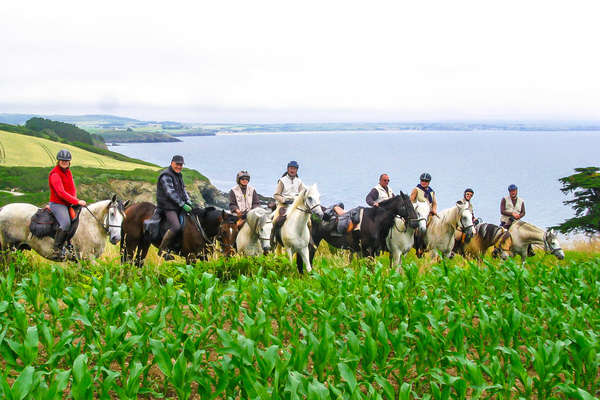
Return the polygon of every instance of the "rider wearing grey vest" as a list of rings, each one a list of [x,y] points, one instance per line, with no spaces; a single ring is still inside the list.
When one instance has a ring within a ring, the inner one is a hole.
[[[237,185],[232,188],[229,193],[229,208],[232,213],[236,213],[240,218],[245,219],[247,212],[259,206],[259,199],[256,191],[250,184],[249,186],[250,174],[246,171],[240,171],[236,176]]]
[[[512,184],[508,187],[509,196],[502,198],[500,206],[501,217],[501,221],[500,225],[505,228],[508,229],[512,223],[516,220],[522,219],[525,215],[525,204],[523,199],[518,196],[518,189],[516,185]]]
[[[500,206],[501,218],[500,226],[506,229],[509,229],[513,222],[520,220],[525,216],[525,204],[523,199],[518,196],[518,188],[514,183],[508,186],[509,196],[502,198]],[[531,243],[527,250],[528,256],[535,256]]]
[[[279,205],[286,205],[291,204],[301,191],[305,189],[304,185],[297,175],[297,171],[300,165],[295,161],[290,161],[287,166],[287,170],[278,181],[274,197]]]
[[[380,202],[394,197],[394,194],[392,190],[388,185],[390,180],[388,175],[384,173],[380,175],[379,180],[379,184],[372,188],[368,195],[366,197],[366,203],[370,206],[374,207],[378,207]]]

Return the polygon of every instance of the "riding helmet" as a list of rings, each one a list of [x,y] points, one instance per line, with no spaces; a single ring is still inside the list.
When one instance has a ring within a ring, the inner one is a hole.
[[[296,161],[290,161],[287,165],[288,168],[291,167],[299,168],[299,163]]]
[[[516,190],[519,188],[514,184],[510,184],[508,187],[508,191]]]
[[[429,173],[425,172],[420,175],[420,179],[421,181],[425,181],[427,182],[431,181],[431,175]]]
[[[238,172],[236,176],[236,181],[239,185],[241,179],[243,178],[247,178],[249,182],[250,178],[250,174],[245,170],[241,170],[243,171]]]
[[[72,157],[71,153],[67,150],[65,149],[61,149],[57,154],[57,160],[66,161],[71,161]]]
[[[474,194],[474,190],[471,188],[466,188],[464,192],[464,194],[465,194],[469,192],[473,194]]]

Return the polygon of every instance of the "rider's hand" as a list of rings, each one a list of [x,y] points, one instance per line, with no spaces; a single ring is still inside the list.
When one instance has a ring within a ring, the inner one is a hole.
[[[292,198],[288,198],[286,199],[285,199],[284,203],[288,205],[293,203],[293,199]]]
[[[82,206],[86,206],[87,202],[86,204],[86,201],[82,200],[79,200],[78,203],[78,205],[84,207]]]
[[[375,207],[379,207],[379,203],[374,203],[373,207],[374,206]]]
[[[182,208],[185,212],[189,213],[192,209],[192,207],[188,204],[184,204]]]
[[[513,217],[516,219],[520,219],[520,214],[515,212],[513,212]]]
[[[234,212],[236,213],[238,217],[241,217],[242,216],[242,212],[238,209]]]

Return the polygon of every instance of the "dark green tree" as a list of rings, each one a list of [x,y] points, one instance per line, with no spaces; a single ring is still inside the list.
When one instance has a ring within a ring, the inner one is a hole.
[[[600,232],[600,168],[596,167],[575,168],[576,173],[559,179],[563,186],[560,190],[566,194],[573,193],[573,199],[564,201],[564,205],[570,205],[575,211],[575,217],[569,219],[554,228],[563,233],[574,232],[582,232],[589,235],[592,235]]]

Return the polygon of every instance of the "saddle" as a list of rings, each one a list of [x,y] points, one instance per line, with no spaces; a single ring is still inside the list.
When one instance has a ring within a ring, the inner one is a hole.
[[[149,243],[160,243],[165,234],[168,229],[167,225],[167,221],[162,218],[162,212],[156,209],[151,217],[143,222],[143,232],[144,236]],[[185,219],[183,213],[179,213],[178,215],[182,228],[178,236],[182,235],[185,224]],[[180,237],[178,237],[171,243],[181,243]],[[171,249],[174,250],[179,250],[177,249]]]
[[[337,230],[338,233],[349,233],[355,230],[359,230],[363,212],[364,207],[357,207],[350,210],[342,215],[338,217]]]
[[[55,236],[59,226],[55,217],[48,205],[42,208],[41,208],[32,216],[29,228],[31,234],[38,238],[51,237]],[[75,234],[78,227],[79,219],[79,215],[81,211],[81,207],[69,207],[69,211],[71,218],[71,228],[66,239],[68,243]]]

